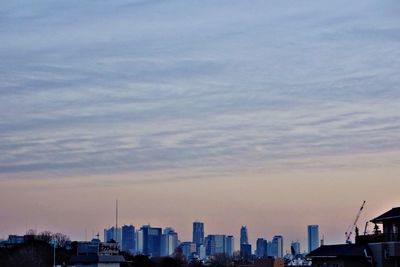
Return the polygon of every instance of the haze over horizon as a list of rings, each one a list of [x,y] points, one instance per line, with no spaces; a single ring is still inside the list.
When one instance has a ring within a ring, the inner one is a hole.
[[[292,240],[300,240],[305,249],[306,224],[318,224],[328,243],[344,242],[344,232],[352,221],[362,201],[367,199],[367,206],[361,218],[362,223],[399,204],[400,165],[400,2],[394,0],[314,1],[169,0],[61,1],[42,0],[34,2],[4,0],[0,9],[0,239],[10,233],[23,233],[26,228],[48,229],[65,233],[74,238],[83,239],[85,231],[97,233],[114,222],[114,201],[118,197],[121,206],[120,223],[176,227],[182,241],[191,239],[191,222],[197,219],[205,222],[207,233],[234,234],[237,242],[241,224],[247,224],[253,245],[257,238],[283,234],[286,246]]]

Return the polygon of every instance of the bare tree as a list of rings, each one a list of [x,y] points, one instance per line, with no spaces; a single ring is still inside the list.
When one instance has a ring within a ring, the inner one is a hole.
[[[55,233],[52,235],[52,239],[56,242],[54,243],[59,247],[65,247],[68,241],[70,241],[70,239],[67,235],[60,233]]]
[[[31,236],[36,236],[37,232],[37,231],[33,229],[29,229],[28,231],[27,229],[26,235]]]
[[[48,231],[44,231],[42,232],[37,235],[37,239],[44,241],[48,243],[50,243],[52,239],[53,235],[52,232]]]

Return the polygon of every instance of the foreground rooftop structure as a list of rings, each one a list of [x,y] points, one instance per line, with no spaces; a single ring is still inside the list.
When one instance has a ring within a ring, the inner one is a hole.
[[[355,244],[348,244],[321,246],[307,255],[313,262],[312,266],[325,267],[400,267],[400,207],[396,207],[371,220],[374,225],[374,230],[372,234],[358,235],[356,233]]]

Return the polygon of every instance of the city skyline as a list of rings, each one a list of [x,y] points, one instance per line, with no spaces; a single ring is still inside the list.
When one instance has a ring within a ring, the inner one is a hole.
[[[360,218],[361,226],[376,214],[400,205],[398,194],[400,166],[400,95],[399,2],[395,0],[318,1],[314,0],[251,1],[229,0],[213,1],[161,0],[63,1],[40,0],[33,4],[22,1],[4,0],[0,8],[0,237],[5,238],[10,233],[22,233],[31,228],[61,232],[79,240],[115,224],[114,200],[119,199],[119,224],[173,226],[184,241],[192,240],[192,222],[198,220],[205,223],[205,233],[233,234],[237,249],[242,225],[248,225],[248,236],[253,248],[258,237],[285,236],[285,251],[293,240],[300,240],[303,249],[307,248],[306,225],[318,224],[327,244],[341,243],[363,200],[368,202]]]
[[[264,251],[270,255],[278,255],[281,257],[291,251],[293,244],[295,244],[294,249],[299,248],[302,243],[301,239],[293,240],[285,239],[284,235],[260,236],[256,236],[253,241],[249,239],[246,225],[241,225],[238,234],[222,232],[224,233],[205,232],[205,223],[195,219],[192,224],[192,239],[178,238],[179,231],[175,231],[174,227],[164,225],[158,226],[151,225],[150,223],[144,224],[140,227],[131,223],[118,224],[117,232],[115,232],[115,227],[117,223],[105,228],[98,232],[92,231],[91,236],[87,237],[87,231],[85,231],[85,239],[77,239],[83,241],[87,241],[93,238],[100,238],[107,242],[111,240],[116,240],[120,247],[125,249],[129,246],[131,251],[140,252],[145,252],[142,241],[137,241],[144,239],[139,237],[144,229],[157,229],[160,236],[160,255],[165,256],[171,255],[173,250],[169,249],[170,254],[164,254],[163,244],[167,243],[170,247],[172,242],[178,242],[190,244],[197,246],[196,252],[198,253],[198,245],[206,245],[208,237],[213,236],[219,237],[224,236],[224,246],[223,250],[227,249],[226,238],[232,238],[231,242],[235,249],[232,251],[242,251],[241,245],[249,245],[251,252],[258,256],[259,252],[259,241],[263,240],[265,243]],[[307,246],[308,250],[304,249],[301,253],[309,252],[320,246],[319,231],[319,225],[308,225],[305,229],[306,237],[303,246]],[[169,235],[173,235],[175,241],[164,239],[164,235]],[[40,232],[36,229],[29,229],[24,233],[12,233],[22,235],[29,231]],[[129,245],[123,237],[128,234],[133,235],[128,238]],[[279,245],[274,241],[279,238]],[[332,244],[332,242],[326,242],[325,244]],[[100,235],[100,231],[105,234]],[[142,249],[138,248],[142,245]],[[136,227],[138,227],[135,232]]]

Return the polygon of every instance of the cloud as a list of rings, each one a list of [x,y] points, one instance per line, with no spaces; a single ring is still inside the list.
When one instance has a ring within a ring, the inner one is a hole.
[[[147,171],[196,169],[207,174],[210,170],[227,173],[239,170],[266,167],[279,170],[331,166],[325,157],[400,150],[399,77],[396,72],[400,67],[398,5],[394,0],[383,4],[376,1],[358,1],[354,6],[342,1],[336,3],[273,1],[121,1],[102,1],[44,1],[31,5],[8,1],[0,8],[2,40],[0,47],[0,178],[15,173],[26,173],[28,177],[50,173],[60,175],[72,173],[103,173],[138,170]],[[386,159],[386,164],[393,164],[393,159]]]

